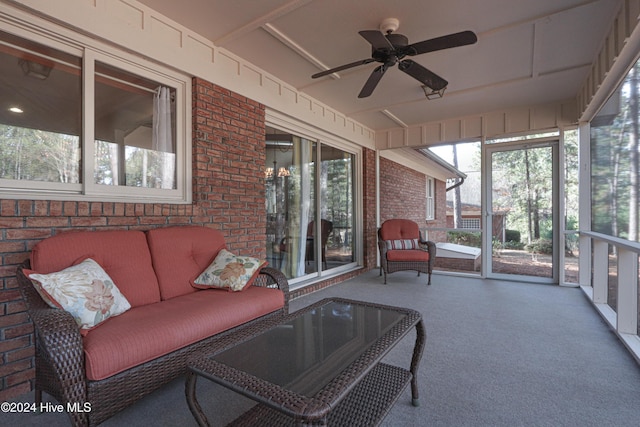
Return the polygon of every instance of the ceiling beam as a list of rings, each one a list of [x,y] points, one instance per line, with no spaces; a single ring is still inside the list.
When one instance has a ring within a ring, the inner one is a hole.
[[[266,14],[261,16],[213,41],[215,46],[221,47],[228,43],[249,33],[254,30],[259,28],[311,2],[311,0],[293,0],[277,8]]]

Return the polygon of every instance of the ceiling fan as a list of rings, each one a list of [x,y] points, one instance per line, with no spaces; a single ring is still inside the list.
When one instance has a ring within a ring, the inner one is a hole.
[[[411,59],[403,59],[407,56],[413,56],[435,51],[477,43],[477,35],[471,31],[464,31],[422,41],[410,45],[406,36],[394,33],[400,24],[396,18],[388,18],[383,21],[379,30],[369,30],[359,31],[359,34],[371,44],[372,48],[371,58],[360,60],[311,75],[314,79],[358,66],[374,62],[378,62],[382,64],[375,68],[369,77],[358,96],[360,99],[370,96],[387,70],[396,64],[400,70],[427,86],[434,91],[441,91],[449,84],[446,80]]]

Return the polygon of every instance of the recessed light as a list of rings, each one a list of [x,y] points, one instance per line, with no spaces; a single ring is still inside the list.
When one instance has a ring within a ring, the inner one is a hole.
[[[24,112],[21,108],[17,107],[10,107],[9,110],[10,111],[14,113],[22,113]]]

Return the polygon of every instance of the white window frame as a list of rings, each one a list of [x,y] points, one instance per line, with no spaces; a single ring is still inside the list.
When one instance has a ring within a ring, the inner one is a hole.
[[[426,183],[426,221],[435,220],[435,182],[434,178],[427,176]]]
[[[362,231],[363,217],[363,207],[362,203],[363,185],[362,179],[363,161],[362,147],[358,146],[315,127],[272,109],[267,108],[265,112],[265,125],[275,128],[312,141],[316,141],[316,158],[320,158],[320,145],[323,144],[340,149],[347,153],[354,155],[353,173],[354,227],[353,233],[354,243],[354,262],[338,267],[320,271],[294,278],[289,279],[290,290],[300,289],[318,280],[337,275],[353,270],[364,264],[363,249],[363,235]],[[318,215],[320,212],[320,203],[316,205]],[[316,189],[316,194],[319,194],[319,189]]]
[[[54,34],[44,29],[35,33],[13,25],[3,26],[3,31],[74,55],[82,58],[82,116],[81,153],[82,171],[79,184],[4,179],[0,179],[0,198],[15,199],[95,201],[187,204],[192,202],[191,157],[191,78],[152,62],[144,60],[91,39],[74,40],[75,44],[63,42]],[[94,184],[94,162],[95,119],[94,111],[95,65],[97,61],[116,67],[175,89],[176,115],[176,189],[164,189]]]

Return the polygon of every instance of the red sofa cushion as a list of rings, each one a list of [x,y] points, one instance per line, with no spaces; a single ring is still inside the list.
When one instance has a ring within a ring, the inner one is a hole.
[[[284,305],[284,294],[277,289],[252,286],[242,292],[230,292],[218,290],[201,290],[165,301],[130,310],[122,315],[111,318],[89,332],[84,338],[84,345],[86,372],[88,380],[100,380],[159,357],[223,331],[279,309]]]
[[[421,262],[429,261],[429,252],[421,250],[405,250],[402,249],[398,250],[389,250],[386,252],[387,260],[390,261]]]
[[[108,231],[91,231],[69,232],[51,237],[41,241],[33,248],[30,258],[32,270],[38,273],[45,274],[60,271],[89,257],[96,261],[112,279],[120,291],[133,307],[154,303],[160,301],[160,295],[156,275],[153,269],[147,241],[144,233],[140,231],[128,230],[110,230]]]
[[[197,291],[190,282],[199,276],[211,263],[222,248],[226,248],[224,238],[221,232],[212,228],[191,226],[152,229],[147,232],[147,239],[160,289],[161,298],[165,300]]]
[[[382,240],[394,240],[417,239],[420,237],[420,233],[418,225],[414,221],[403,219],[392,219],[384,222],[381,227],[380,233]]]

